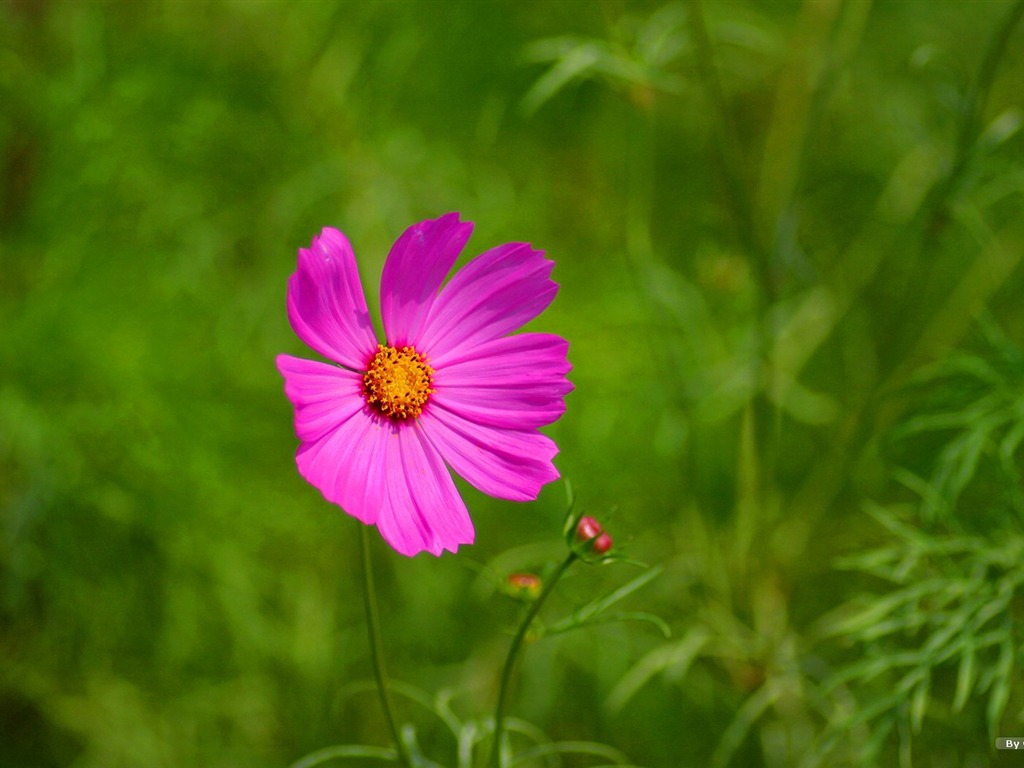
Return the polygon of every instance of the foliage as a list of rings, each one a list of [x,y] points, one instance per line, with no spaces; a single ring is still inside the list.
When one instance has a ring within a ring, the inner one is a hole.
[[[984,723],[990,742],[999,737],[1004,722],[1019,722],[1024,709],[1007,719],[1007,704],[1024,694],[1014,683],[1024,656],[1024,639],[1020,627],[1024,590],[1024,532],[1021,527],[1019,449],[1024,427],[1021,394],[1024,381],[1021,352],[985,317],[981,352],[959,352],[922,372],[914,386],[919,401],[891,434],[896,443],[937,432],[943,437],[925,461],[932,471],[924,479],[902,468],[894,473],[905,485],[924,493],[916,503],[901,510],[872,506],[867,510],[889,533],[889,543],[840,559],[838,567],[858,571],[882,581],[884,589],[863,593],[821,623],[824,637],[837,637],[860,650],[860,657],[836,670],[825,682],[826,694],[844,687],[857,704],[838,703],[826,742],[831,749],[840,737],[871,723],[872,739],[857,735],[866,760],[875,760],[889,730],[898,729],[903,753],[910,755],[913,737],[921,734],[927,717],[946,729],[962,718]],[[967,718],[969,702],[984,712],[984,717]]]

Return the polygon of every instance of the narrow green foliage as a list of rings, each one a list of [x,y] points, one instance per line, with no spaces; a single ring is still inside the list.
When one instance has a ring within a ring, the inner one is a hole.
[[[311,754],[292,764],[289,768],[312,768],[332,761],[345,760],[375,759],[390,762],[396,762],[398,756],[396,750],[370,746],[348,745],[324,748]]]
[[[926,522],[949,518],[969,484],[982,472],[1004,492],[1003,500],[1024,524],[1024,497],[1019,457],[1024,435],[1024,356],[989,316],[982,316],[979,326],[981,333],[980,353],[960,352],[923,371],[915,378],[908,391],[919,403],[890,435],[895,447],[905,445],[914,450],[935,453],[926,478],[920,479],[905,469],[899,479],[923,496],[922,512]],[[960,523],[971,529],[976,509],[960,519]],[[941,440],[938,448],[932,448],[936,437]]]
[[[668,638],[671,634],[671,630],[663,620],[651,614],[639,612],[606,614],[609,608],[661,575],[663,568],[653,567],[623,585],[577,609],[569,616],[545,627],[544,634],[549,635],[562,633],[578,628],[595,624],[622,621],[639,621],[654,624]]]
[[[1024,642],[1019,613],[1024,589],[1024,533],[1003,530],[996,536],[933,534],[909,527],[891,511],[877,506],[868,511],[898,538],[891,543],[859,555],[844,558],[839,567],[857,570],[889,583],[890,591],[867,593],[845,605],[820,624],[824,637],[835,637],[858,648],[862,659],[839,668],[825,683],[826,693],[845,686],[864,692],[880,688],[889,692],[865,701],[857,712],[834,720],[833,726],[843,731],[889,714],[905,713],[913,733],[919,733],[937,697],[953,713],[962,712],[974,696],[984,699],[989,735],[995,735],[1014,689],[1013,671],[1020,662],[1018,651]],[[936,691],[935,676],[941,676],[944,684]]]
[[[515,757],[509,764],[509,768],[529,763],[532,760],[565,754],[591,755],[603,758],[609,761],[608,765],[621,766],[627,766],[631,765],[625,755],[613,748],[602,744],[590,742],[554,742],[540,745],[524,750]]]
[[[663,674],[677,684],[682,683],[690,667],[704,649],[711,638],[709,631],[700,624],[690,628],[682,638],[674,642],[656,647],[637,662],[620,680],[608,697],[606,704],[607,708],[614,712],[622,709],[647,681],[659,674]]]
[[[670,93],[678,93],[683,89],[685,81],[669,70],[690,46],[684,32],[685,8],[672,2],[643,20],[625,16],[617,26],[617,39],[589,38],[566,36],[542,39],[531,44],[526,51],[527,61],[550,64],[550,68],[539,78],[522,100],[522,108],[528,114],[533,113],[571,84],[591,78],[602,78],[614,87],[651,88]]]

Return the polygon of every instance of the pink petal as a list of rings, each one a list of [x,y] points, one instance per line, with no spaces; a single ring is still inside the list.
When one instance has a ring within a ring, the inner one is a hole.
[[[420,418],[424,432],[452,469],[479,490],[489,495],[516,501],[535,500],[543,485],[558,478],[559,474],[551,461],[559,451],[553,440],[534,430],[499,429],[480,425],[438,407],[424,413]]]
[[[467,510],[441,457],[424,436],[422,427],[418,423],[398,424],[386,443],[385,455],[387,491],[385,503],[377,521],[378,528],[386,541],[399,553],[410,556],[425,550],[439,556],[444,549],[455,552],[460,544],[471,544],[474,539],[474,529]]]
[[[303,441],[315,441],[363,408],[366,404],[362,394],[362,378],[359,374],[333,365],[296,358],[288,355],[279,355],[276,360],[277,367],[285,379],[285,394],[295,407],[295,434]]]
[[[377,417],[367,408],[361,392],[361,379],[358,374],[322,363],[280,355],[277,359],[277,366],[285,378],[285,393],[295,406],[296,433],[302,441],[295,457],[300,474],[323,494],[327,500],[340,506],[349,514],[366,523],[375,523],[385,495],[385,464],[383,460],[388,424]]]
[[[543,253],[524,243],[511,243],[494,248],[478,256],[454,275],[433,304],[424,324],[417,348],[429,357],[432,365],[441,364],[448,353],[503,336],[517,329],[543,311],[555,297],[558,287],[549,277],[554,263],[542,257]]]
[[[300,473],[308,482],[319,490],[327,500],[339,506],[342,510],[366,524],[375,524],[378,520],[386,491],[387,471],[384,456],[389,425],[372,416],[366,411],[361,411],[339,426],[336,430],[319,441],[302,443],[296,455],[296,462]]]
[[[289,277],[287,304],[289,320],[296,334],[310,347],[322,355],[355,370],[365,367],[367,358],[376,348],[375,337],[365,301],[352,249],[344,235],[336,229],[324,228],[318,237],[314,237],[310,249],[299,249],[297,270]]]
[[[565,410],[564,397],[574,386],[565,378],[571,366],[567,359],[568,341],[550,334],[526,333],[485,342],[465,351],[455,351],[443,357],[435,370],[434,385],[436,392],[432,395],[429,408],[440,407],[482,425],[516,429],[532,429],[555,421]]]
[[[409,344],[416,346],[423,323],[434,301],[441,284],[454,264],[472,232],[472,223],[459,221],[458,213],[449,213],[435,220],[423,221],[407,229],[392,247],[386,260],[381,279],[381,311],[387,340],[390,345],[399,347]]]

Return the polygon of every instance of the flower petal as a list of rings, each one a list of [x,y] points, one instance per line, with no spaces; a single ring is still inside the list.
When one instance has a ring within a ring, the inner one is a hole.
[[[449,213],[435,220],[426,220],[407,229],[391,248],[385,263],[381,280],[381,311],[387,342],[393,346],[416,345],[423,323],[435,299],[442,282],[454,264],[470,236],[473,226],[471,222],[460,222],[457,213]]]
[[[423,429],[437,450],[454,471],[483,493],[515,501],[535,500],[543,485],[558,478],[559,474],[551,461],[559,451],[554,441],[537,431],[502,429],[480,425],[451,412],[434,408],[420,417]]]
[[[360,388],[361,380],[359,374],[322,363],[280,355],[275,362],[285,379],[285,393],[295,406],[295,428],[301,443],[295,457],[300,474],[323,494],[327,500],[340,506],[349,514],[366,523],[375,523],[385,495],[385,464],[383,460],[387,432],[380,420],[367,407]]]
[[[339,506],[348,514],[367,524],[378,523],[385,496],[389,470],[385,457],[389,432],[389,425],[362,409],[319,440],[301,443],[296,455],[296,461],[300,474],[323,494],[327,500]]]
[[[492,249],[475,258],[454,275],[433,304],[424,324],[417,348],[429,357],[432,365],[442,365],[446,354],[506,335],[535,317],[551,303],[558,289],[557,284],[548,278],[555,263],[544,258],[542,252],[525,243],[510,243]]]
[[[308,249],[299,249],[297,270],[289,277],[287,304],[289,320],[296,334],[310,347],[320,354],[357,371],[365,366],[367,357],[376,347],[375,337],[362,289],[352,248],[343,234],[334,228],[324,228]]]
[[[574,386],[565,378],[571,367],[567,358],[568,342],[554,334],[526,333],[485,342],[465,351],[459,350],[446,355],[435,370],[433,381],[435,390],[427,409],[439,407],[482,425],[516,429],[531,429],[553,422],[565,412],[564,397]]]
[[[359,374],[333,365],[297,358],[287,355],[279,355],[276,359],[277,368],[285,378],[285,394],[295,407],[295,431],[300,440],[308,442],[317,440],[346,420],[366,404],[361,392],[362,378]]]
[[[444,549],[455,552],[460,544],[471,544],[474,539],[474,529],[467,510],[441,457],[425,436],[419,424],[397,424],[391,436],[386,442],[387,490],[385,503],[377,521],[378,528],[386,541],[399,553],[410,556],[425,550],[439,556]]]

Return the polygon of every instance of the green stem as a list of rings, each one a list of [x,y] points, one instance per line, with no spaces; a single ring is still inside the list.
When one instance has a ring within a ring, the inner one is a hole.
[[[384,665],[383,649],[377,600],[372,570],[369,527],[365,525],[360,525],[361,549],[361,556],[364,579],[364,597],[369,643],[375,678],[383,710],[395,744],[399,762],[406,768],[412,768],[412,761],[406,745],[403,741],[395,717]]]
[[[570,552],[569,556],[564,560],[547,580],[541,592],[528,611],[518,628],[510,647],[502,670],[494,722],[494,732],[489,763],[492,768],[501,768],[501,747],[504,736],[507,701],[511,678],[519,653],[528,631],[543,605],[561,577],[578,556],[575,552]]]

